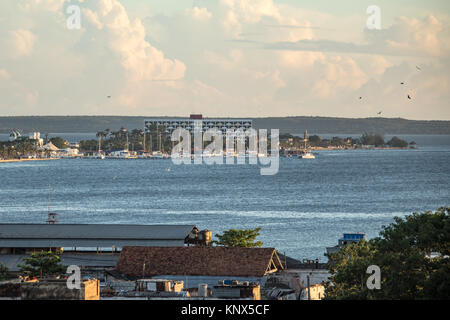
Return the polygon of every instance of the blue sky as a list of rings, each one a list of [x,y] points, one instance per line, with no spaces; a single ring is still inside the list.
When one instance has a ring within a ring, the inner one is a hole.
[[[415,119],[450,119],[449,32],[450,1],[432,0],[325,1],[273,0],[70,0],[5,0],[0,5],[0,115],[64,115],[68,114],[123,115],[186,115],[190,113],[202,113],[207,116],[293,116],[297,115],[359,117],[374,117],[382,110],[382,116]],[[365,11],[371,4],[380,8],[380,30],[368,30],[366,23],[369,16]],[[67,29],[68,5],[77,5],[80,9],[80,29]]]

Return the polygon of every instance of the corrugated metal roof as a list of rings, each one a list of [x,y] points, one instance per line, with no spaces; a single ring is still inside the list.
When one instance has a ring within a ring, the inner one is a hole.
[[[4,240],[25,239],[29,240],[38,239],[104,239],[143,240],[184,240],[187,235],[195,226],[193,225],[139,225],[107,224],[0,224],[0,241]]]

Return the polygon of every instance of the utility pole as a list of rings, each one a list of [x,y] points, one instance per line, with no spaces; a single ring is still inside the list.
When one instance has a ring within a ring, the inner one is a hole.
[[[145,274],[145,267],[146,265],[145,260],[144,258],[142,273],[142,277],[144,280]]]
[[[310,287],[310,275],[307,275],[307,289],[308,287],[307,295],[307,299],[310,300],[311,300]]]

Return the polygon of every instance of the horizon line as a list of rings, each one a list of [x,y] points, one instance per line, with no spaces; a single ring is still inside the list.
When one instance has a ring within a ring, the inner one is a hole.
[[[313,115],[315,116],[305,115],[287,115],[283,116],[240,116],[204,116],[204,119],[218,119],[222,118],[237,119],[247,118],[254,119],[283,118],[325,118],[348,119],[352,119],[356,120],[361,119],[400,120],[415,121],[439,121],[446,122],[450,121],[450,119],[411,119],[400,117],[361,117],[329,116]],[[189,118],[189,115],[185,116],[175,115],[163,115],[165,116],[157,115],[150,116],[138,115],[0,115],[0,118],[14,118],[35,117],[67,117],[111,117],[134,118]]]

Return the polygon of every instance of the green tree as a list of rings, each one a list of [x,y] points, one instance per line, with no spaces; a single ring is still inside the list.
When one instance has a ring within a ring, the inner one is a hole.
[[[360,140],[363,145],[369,145],[380,146],[385,144],[383,136],[378,134],[373,134],[365,133],[361,136]]]
[[[261,228],[256,228],[254,229],[231,229],[223,232],[223,234],[218,234],[214,235],[220,240],[214,242],[215,244],[224,246],[235,247],[243,247],[247,248],[254,247],[261,247],[263,244],[263,242],[254,240],[260,235]]]
[[[343,146],[345,143],[343,139],[339,137],[333,137],[331,140],[330,144],[333,146]]]
[[[450,208],[441,208],[434,212],[414,213],[403,219],[396,217],[395,222],[387,227],[380,233],[381,237],[374,239],[377,249],[376,262],[380,266],[383,277],[381,295],[384,298],[407,299],[441,299],[450,297],[450,275],[449,271],[450,263]],[[438,253],[438,257],[433,257],[431,253]],[[440,279],[445,274],[444,279]]]
[[[9,269],[1,263],[0,264],[0,281],[4,280],[9,278],[10,274],[9,273]]]
[[[97,141],[92,139],[93,140],[84,140],[80,141],[80,150],[83,152],[89,152],[96,151],[98,147],[98,143]]]
[[[387,143],[387,144],[391,146],[391,147],[404,148],[408,147],[408,142],[399,138],[395,136]]]
[[[24,259],[25,265],[19,265],[21,272],[29,276],[39,276],[41,277],[51,275],[59,275],[64,273],[65,271],[64,267],[60,264],[61,260],[60,253],[59,251],[55,252],[49,251],[39,251],[41,252],[31,253],[30,257]]]
[[[320,136],[316,135],[313,135],[309,137],[309,141],[312,146],[316,146],[320,145],[321,141],[322,143],[322,138]]]
[[[326,299],[449,299],[450,292],[450,208],[441,208],[434,212],[414,213],[403,218],[395,217],[393,223],[386,227],[380,232],[380,236],[367,242],[363,241],[345,247],[338,252],[329,256],[330,260],[329,267],[331,275],[330,282],[326,286]],[[366,272],[368,265],[378,265],[381,270],[381,290],[368,290],[365,282],[369,276]]]
[[[329,255],[329,264],[328,268],[331,275],[330,282],[325,284],[326,294],[326,299],[352,299],[352,300],[373,298],[371,297],[372,290],[368,290],[365,282],[367,278],[366,271],[368,266],[372,264],[376,252],[373,245],[373,241],[368,241],[362,240],[362,241],[344,247],[336,253]]]
[[[50,143],[51,141],[57,148],[61,149],[66,148],[69,144],[66,140],[60,137],[54,137],[50,139]]]

